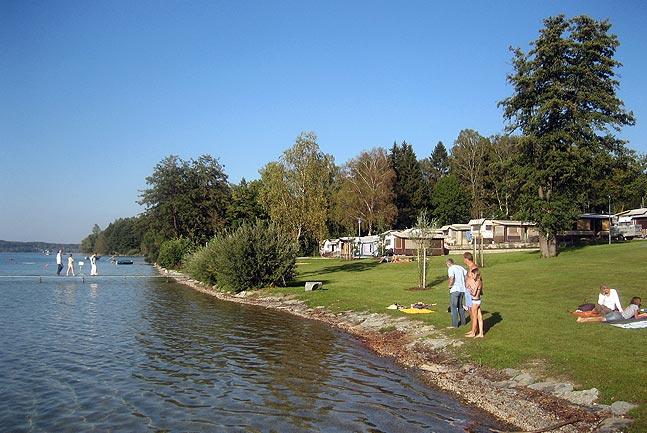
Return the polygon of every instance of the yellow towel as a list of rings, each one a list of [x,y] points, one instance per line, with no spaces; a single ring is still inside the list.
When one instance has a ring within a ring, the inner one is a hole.
[[[400,311],[410,314],[424,314],[433,313],[434,311],[427,309],[411,308],[407,308],[409,309],[401,309]]]

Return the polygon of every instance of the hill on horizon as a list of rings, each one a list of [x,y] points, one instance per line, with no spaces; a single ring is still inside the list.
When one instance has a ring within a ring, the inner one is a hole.
[[[0,252],[42,252],[48,250],[53,253],[61,249],[66,252],[80,252],[80,244],[54,243],[34,241],[30,242],[8,241],[0,240]]]

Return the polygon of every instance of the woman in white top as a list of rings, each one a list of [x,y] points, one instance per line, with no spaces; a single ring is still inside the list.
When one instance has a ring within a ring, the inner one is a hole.
[[[600,292],[597,304],[593,311],[599,314],[605,315],[613,311],[623,312],[623,308],[622,308],[618,294],[616,290],[605,285],[600,286]]]

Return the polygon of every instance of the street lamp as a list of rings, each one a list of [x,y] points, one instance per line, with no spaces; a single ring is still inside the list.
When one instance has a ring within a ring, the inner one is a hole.
[[[611,196],[609,193],[608,197],[609,201],[609,209],[608,213],[609,217],[609,229],[608,244],[611,245],[611,231],[612,227],[611,210]]]

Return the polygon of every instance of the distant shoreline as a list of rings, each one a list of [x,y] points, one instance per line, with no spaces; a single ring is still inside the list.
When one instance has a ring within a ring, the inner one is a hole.
[[[80,244],[76,243],[56,243],[36,241],[30,241],[26,242],[18,241],[12,241],[0,240],[0,252],[19,253],[37,253],[44,252],[48,250],[52,253],[54,253],[61,249],[65,252],[69,252],[76,253],[80,252]]]

